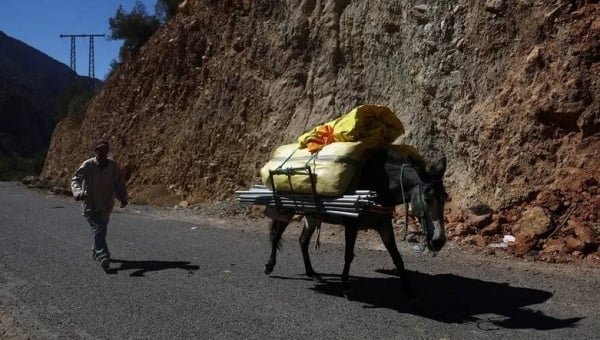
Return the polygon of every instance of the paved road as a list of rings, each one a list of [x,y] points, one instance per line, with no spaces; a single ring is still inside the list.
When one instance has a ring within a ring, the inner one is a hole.
[[[150,214],[116,211],[109,227],[109,242],[114,259],[111,273],[106,274],[89,259],[90,233],[77,204],[68,199],[42,194],[11,183],[0,183],[0,337],[47,339],[126,339],[131,338],[174,339],[192,338],[203,339],[474,339],[532,339],[597,338],[600,333],[599,269],[508,261],[498,257],[479,258],[450,247],[436,258],[412,253],[405,244],[401,249],[411,276],[421,296],[422,310],[412,310],[406,306],[406,300],[398,291],[398,279],[387,271],[393,266],[386,252],[359,249],[352,269],[355,300],[349,301],[339,295],[339,273],[342,266],[343,250],[339,244],[324,243],[319,251],[312,251],[316,269],[325,274],[326,283],[316,283],[302,276],[301,256],[294,237],[290,234],[273,276],[266,276],[261,272],[268,253],[266,233],[232,228],[218,228],[206,222],[193,223],[154,217]]]

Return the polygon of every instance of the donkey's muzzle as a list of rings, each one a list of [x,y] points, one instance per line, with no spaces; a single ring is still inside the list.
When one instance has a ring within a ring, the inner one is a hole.
[[[443,223],[439,221],[433,221],[434,230],[433,237],[427,241],[427,246],[430,251],[440,251],[446,243],[446,237]]]

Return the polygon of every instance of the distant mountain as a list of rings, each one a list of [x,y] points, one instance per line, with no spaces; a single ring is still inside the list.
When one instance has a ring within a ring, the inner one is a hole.
[[[0,179],[2,179],[2,167],[18,158],[29,158],[43,154],[48,147],[52,133],[56,124],[57,116],[56,102],[67,86],[75,82],[85,82],[88,78],[79,76],[67,66],[30,46],[0,31]]]

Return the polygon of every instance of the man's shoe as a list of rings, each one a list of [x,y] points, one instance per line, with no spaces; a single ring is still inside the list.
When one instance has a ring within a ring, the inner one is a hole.
[[[109,269],[110,264],[110,260],[108,255],[105,254],[103,255],[98,256],[98,260],[101,266],[105,271]]]
[[[95,261],[100,259],[100,257],[105,256],[109,258],[110,258],[110,253],[108,253],[101,255],[96,255],[96,253],[93,249],[92,251],[91,258]]]

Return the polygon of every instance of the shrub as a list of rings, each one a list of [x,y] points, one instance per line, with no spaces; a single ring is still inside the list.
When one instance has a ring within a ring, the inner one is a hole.
[[[120,60],[126,60],[136,55],[139,50],[149,39],[156,30],[160,27],[160,20],[155,16],[147,14],[144,4],[138,0],[136,0],[132,11],[128,13],[123,10],[122,6],[119,6],[114,17],[109,18],[109,25],[111,32],[109,39],[116,40],[125,40],[120,50]]]

